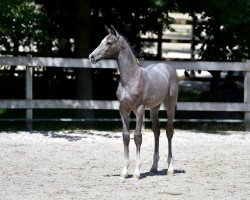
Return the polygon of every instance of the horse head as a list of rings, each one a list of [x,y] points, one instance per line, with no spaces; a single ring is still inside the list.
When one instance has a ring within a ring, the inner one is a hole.
[[[118,58],[120,47],[120,35],[112,25],[110,30],[105,24],[105,28],[108,34],[101,42],[100,44],[89,56],[90,61],[94,64],[101,60],[106,59]]]

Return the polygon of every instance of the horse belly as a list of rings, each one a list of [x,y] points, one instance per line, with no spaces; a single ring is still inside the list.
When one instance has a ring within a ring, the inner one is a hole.
[[[163,101],[166,97],[166,96],[164,93],[163,95],[151,94],[147,99],[145,105],[146,108],[151,108],[156,106],[162,103]]]
[[[147,89],[145,96],[146,102],[146,106],[147,108],[151,108],[156,106],[162,103],[162,102],[166,97],[168,93],[168,78],[165,76],[161,74],[157,73],[154,74],[154,73],[149,76]]]

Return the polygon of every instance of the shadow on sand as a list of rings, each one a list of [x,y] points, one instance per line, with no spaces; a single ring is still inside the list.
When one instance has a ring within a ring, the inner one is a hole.
[[[159,176],[167,176],[167,169],[164,169],[159,171],[156,173],[148,171],[150,172],[147,172],[141,173],[140,179],[143,179],[148,177]],[[182,174],[186,173],[186,171],[181,169],[176,169],[178,170],[174,170],[174,174],[176,175],[178,174]],[[103,175],[106,177],[120,177],[120,174],[115,174],[113,175]],[[132,178],[133,178],[133,174],[132,176],[131,174],[127,176],[127,179]]]
[[[64,139],[68,140],[69,142],[73,142],[78,141],[85,138],[97,136],[97,137],[110,138],[120,138],[122,137],[112,133],[94,133],[90,131],[40,131],[38,132],[31,132],[31,134],[41,134],[46,137]]]
[[[164,169],[159,171],[156,173],[152,172],[148,171],[150,172],[141,173],[140,179],[143,179],[147,177],[154,176],[165,176],[167,175],[167,171],[169,170],[166,169]],[[179,169],[181,170],[178,169],[174,170],[174,175],[186,173],[186,171],[181,169]]]

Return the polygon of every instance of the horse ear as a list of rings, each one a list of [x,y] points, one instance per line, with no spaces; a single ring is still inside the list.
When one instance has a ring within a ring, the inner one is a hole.
[[[111,25],[111,29],[114,36],[115,35],[117,38],[119,35],[119,34],[116,30],[113,25]]]
[[[110,30],[105,24],[105,29],[107,32],[107,33],[111,34],[112,32],[111,28]]]

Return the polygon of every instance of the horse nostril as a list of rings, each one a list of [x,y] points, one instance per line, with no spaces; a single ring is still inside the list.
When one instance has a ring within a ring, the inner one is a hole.
[[[89,58],[92,64],[93,63],[95,62],[95,59],[93,55],[90,55]]]
[[[95,56],[91,57],[91,62],[94,63],[95,63],[95,58],[94,57]]]

